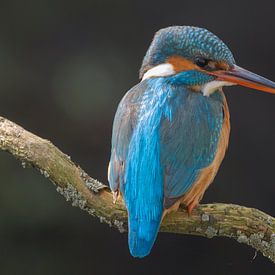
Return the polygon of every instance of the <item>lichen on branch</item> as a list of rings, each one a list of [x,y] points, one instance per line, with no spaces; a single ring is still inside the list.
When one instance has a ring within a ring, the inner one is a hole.
[[[122,201],[118,200],[116,204],[113,203],[111,192],[107,186],[92,178],[70,159],[70,157],[62,152],[48,140],[42,139],[5,118],[0,117],[0,149],[8,152],[20,161],[24,167],[30,166],[39,170],[42,175],[54,183],[58,192],[64,196],[67,201],[71,201],[72,205],[86,211],[91,215],[99,218],[101,222],[105,222],[111,226],[115,227],[121,232],[127,231],[127,213]],[[229,237],[254,248],[275,263],[275,219],[271,216],[259,210],[231,204],[216,203],[201,205],[189,216],[183,207],[176,212],[168,215],[163,220],[160,231],[165,232],[203,236],[208,238],[217,237]]]

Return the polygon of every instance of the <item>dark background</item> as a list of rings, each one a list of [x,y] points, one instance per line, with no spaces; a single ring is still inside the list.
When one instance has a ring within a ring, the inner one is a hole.
[[[138,81],[138,68],[155,31],[168,25],[194,25],[207,28],[215,33],[229,45],[239,65],[269,78],[275,80],[275,36],[274,1],[172,1],[128,1],[124,0],[108,1],[56,1],[52,0],[14,1],[0,1],[0,114],[16,122],[32,132],[51,140],[62,150],[68,154],[90,174],[103,182],[107,182],[106,172],[109,158],[112,121],[119,101],[125,92]],[[0,274],[211,274],[216,275],[242,274],[275,274],[273,264],[260,254],[253,260],[255,250],[229,239],[218,238],[210,240],[204,238],[169,234],[160,234],[150,256],[141,260],[133,259],[128,252],[126,234],[121,234],[76,208],[71,207],[55,190],[54,186],[32,169],[23,169],[19,163],[6,153],[0,152],[1,185],[0,200]],[[274,203],[275,111],[275,97],[240,87],[225,88],[231,113],[232,128],[231,141],[228,153],[215,181],[204,197],[203,202],[229,202],[257,208],[274,215],[275,209]]]

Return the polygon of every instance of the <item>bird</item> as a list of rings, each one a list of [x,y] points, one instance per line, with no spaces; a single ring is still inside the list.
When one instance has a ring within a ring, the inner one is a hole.
[[[162,220],[167,213],[177,210],[180,204],[186,205],[189,215],[200,202],[206,190],[215,178],[228,146],[230,131],[230,117],[227,102],[222,89],[224,86],[239,85],[270,93],[275,95],[275,83],[263,77],[237,66],[232,53],[226,44],[211,32],[203,28],[188,26],[170,26],[157,31],[145,55],[140,70],[140,82],[129,90],[123,97],[118,106],[113,123],[111,153],[108,171],[108,181],[114,197],[114,203],[120,194],[125,203],[128,214],[128,244],[131,255],[140,258],[147,256],[150,252],[156,239]]]

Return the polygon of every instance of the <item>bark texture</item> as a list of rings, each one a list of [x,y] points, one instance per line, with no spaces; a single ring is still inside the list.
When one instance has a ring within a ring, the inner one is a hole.
[[[0,149],[9,152],[22,163],[23,167],[31,166],[39,170],[41,174],[50,180],[55,184],[57,191],[63,195],[67,201],[71,201],[72,205],[80,208],[86,211],[93,216],[98,217],[101,221],[117,228],[121,232],[127,231],[127,213],[122,201],[118,200],[114,205],[112,195],[107,186],[92,178],[88,175],[65,154],[61,151],[49,141],[41,138],[27,131],[21,127],[5,118],[0,117]],[[231,204],[216,203],[200,205],[190,217],[184,208],[180,208],[176,213],[172,213],[166,216],[163,222],[160,231],[167,232],[204,236],[210,238],[217,236],[233,238],[239,242],[249,245],[261,253],[275,263],[275,219],[271,216],[259,210]]]

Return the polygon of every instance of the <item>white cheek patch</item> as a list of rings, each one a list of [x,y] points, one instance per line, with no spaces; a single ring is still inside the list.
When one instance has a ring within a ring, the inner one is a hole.
[[[176,74],[176,72],[174,69],[173,65],[169,63],[165,63],[158,65],[148,70],[143,76],[142,81],[149,78],[154,77],[163,77],[170,76]],[[229,86],[236,85],[235,83],[224,81],[215,80],[210,82],[209,82],[201,86],[201,91],[204,96],[209,96],[216,91],[221,89],[224,86]]]
[[[156,66],[148,70],[143,76],[142,81],[149,78],[154,77],[163,77],[172,75],[176,73],[174,70],[173,65],[168,63],[164,63]]]
[[[236,85],[236,84],[231,82],[223,81],[214,80],[214,81],[209,82],[203,85],[202,86],[201,90],[204,96],[209,96],[216,91],[221,89],[224,86],[229,86]]]

